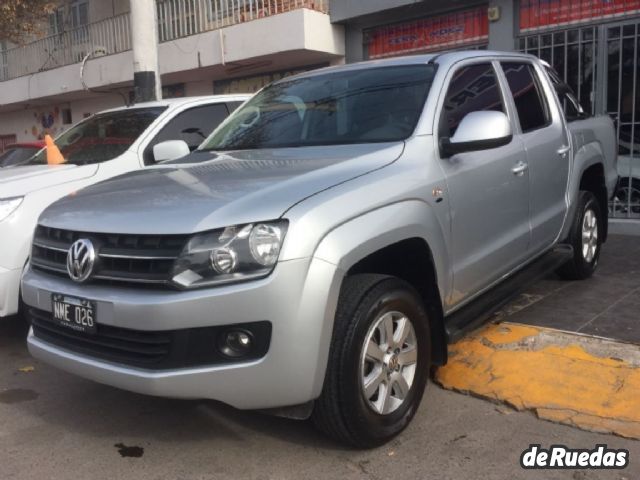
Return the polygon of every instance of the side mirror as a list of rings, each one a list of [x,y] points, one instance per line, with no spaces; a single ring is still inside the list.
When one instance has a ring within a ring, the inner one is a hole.
[[[510,123],[508,118],[503,112],[491,111],[478,111],[467,114],[461,121],[453,137],[449,138],[441,138],[440,143],[441,157],[448,158],[455,154],[473,151],[485,150],[495,148],[509,144],[513,137]]]
[[[156,144],[153,148],[153,156],[156,163],[177,159],[189,154],[190,152],[189,146],[182,140],[169,140]]]

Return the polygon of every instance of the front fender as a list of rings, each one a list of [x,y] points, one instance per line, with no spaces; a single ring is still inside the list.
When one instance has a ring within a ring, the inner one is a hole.
[[[449,263],[449,254],[442,227],[432,208],[423,201],[415,199],[392,204],[365,213],[338,226],[326,234],[315,250],[314,257],[336,265],[342,271],[346,272],[361,259],[385,247],[401,241],[413,238],[423,239],[430,249],[435,269],[440,298],[446,299],[451,283],[451,267]]]

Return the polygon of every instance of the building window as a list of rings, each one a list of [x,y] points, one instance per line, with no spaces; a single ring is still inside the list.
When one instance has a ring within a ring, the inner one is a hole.
[[[170,85],[162,86],[162,98],[180,98],[185,97],[185,83],[180,83],[178,84],[174,84]]]
[[[49,35],[59,35],[63,33],[64,29],[64,7],[58,8],[49,15]]]
[[[88,38],[88,2],[86,0],[82,1],[75,1],[70,6],[70,18],[72,33],[72,41],[76,44],[86,42]],[[83,51],[82,56],[86,53]]]
[[[6,52],[7,48],[6,41],[2,40],[0,42],[0,81],[8,80],[8,69],[7,54]]]
[[[65,108],[61,110],[61,114],[62,122],[65,125],[69,125],[73,123],[72,118],[72,112],[70,108]]]

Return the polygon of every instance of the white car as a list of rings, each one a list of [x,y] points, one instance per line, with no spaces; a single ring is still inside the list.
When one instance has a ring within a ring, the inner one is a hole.
[[[230,113],[251,95],[220,95],[216,96],[164,100],[108,110],[87,118],[58,137],[56,142],[66,162],[58,165],[47,165],[46,150],[42,150],[25,164],[0,170],[0,317],[16,314],[19,308],[20,275],[29,258],[31,238],[39,216],[45,208],[58,199],[87,186],[112,177],[186,155],[197,147]]]

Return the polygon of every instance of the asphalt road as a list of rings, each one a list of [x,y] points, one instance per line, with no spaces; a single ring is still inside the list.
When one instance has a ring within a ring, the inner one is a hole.
[[[24,344],[25,329],[16,318],[0,323],[0,480],[19,479],[156,479],[178,480],[233,479],[361,479],[537,479],[640,479],[640,442],[591,433],[539,420],[529,413],[521,413],[481,400],[442,390],[431,383],[414,422],[402,435],[385,447],[369,451],[351,450],[332,443],[317,433],[308,423],[280,419],[251,412],[242,412],[213,402],[168,400],[129,393],[80,379],[38,363],[30,357]],[[594,448],[596,444],[608,444],[610,448],[624,448],[630,450],[630,465],[626,470],[608,471],[582,470],[524,471],[519,465],[520,453],[531,444],[564,444],[573,448]]]

